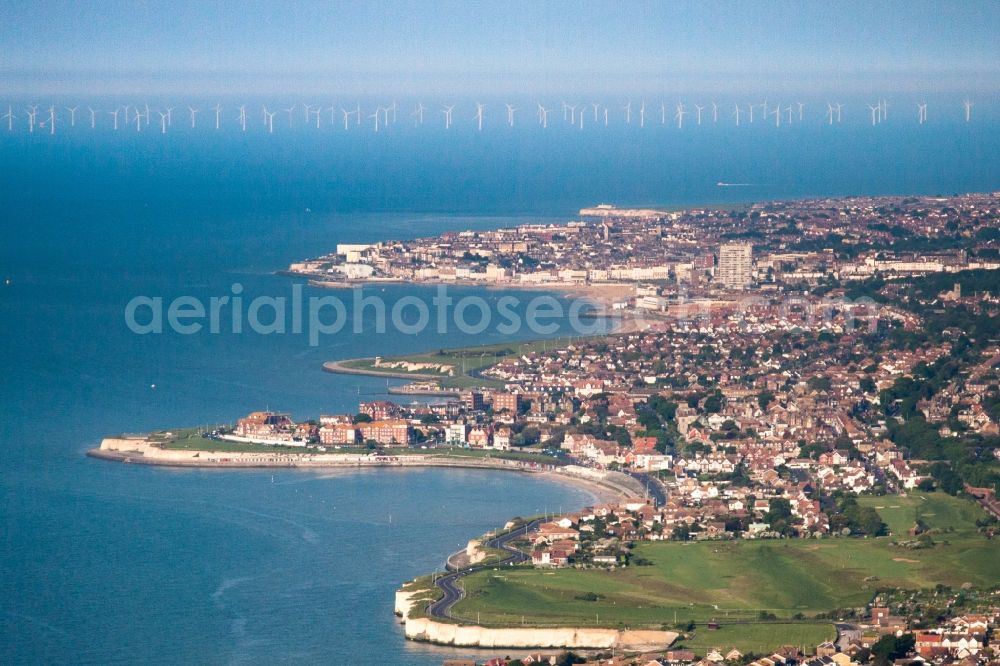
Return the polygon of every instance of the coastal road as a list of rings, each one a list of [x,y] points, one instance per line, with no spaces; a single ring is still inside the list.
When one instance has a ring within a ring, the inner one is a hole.
[[[837,632],[837,636],[835,643],[839,649],[846,650],[849,644],[853,640],[860,640],[862,634],[861,629],[858,625],[849,623],[835,623],[835,627]]]
[[[438,619],[451,619],[450,609],[463,597],[464,593],[458,584],[461,579],[476,572],[503,565],[523,562],[528,560],[529,556],[510,545],[512,541],[523,536],[536,529],[543,519],[536,519],[517,529],[486,541],[483,547],[506,550],[511,555],[499,561],[485,562],[443,575],[435,581],[435,585],[443,592],[443,597],[429,606],[428,611],[431,616]]]
[[[656,506],[663,506],[667,500],[665,489],[659,481],[653,477],[647,474],[639,472],[630,472],[629,475],[641,483],[647,489],[649,497],[653,499]]]

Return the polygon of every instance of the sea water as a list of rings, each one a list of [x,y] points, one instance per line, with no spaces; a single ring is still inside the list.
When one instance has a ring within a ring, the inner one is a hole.
[[[501,334],[373,332],[367,323],[311,345],[305,334],[212,333],[137,335],[125,326],[124,307],[134,296],[208,298],[230,294],[238,283],[245,297],[287,295],[294,280],[273,274],[293,261],[331,251],[336,243],[434,235],[449,230],[568,221],[579,207],[605,202],[623,205],[730,205],[758,199],[854,194],[943,193],[1000,189],[997,122],[888,122],[875,129],[858,120],[833,129],[820,122],[785,128],[715,126],[627,128],[485,128],[391,127],[380,132],[295,129],[273,133],[182,129],[179,118],[169,133],[89,130],[78,111],[77,125],[52,136],[20,130],[0,136],[0,660],[6,663],[271,663],[275,661],[428,664],[470,652],[407,643],[392,613],[393,591],[405,580],[440,567],[448,554],[514,515],[579,507],[592,499],[585,492],[532,477],[487,471],[391,470],[340,472],[248,470],[182,470],[107,463],[82,455],[106,434],[233,421],[251,410],[272,408],[303,418],[356,411],[358,401],[385,398],[385,380],[322,373],[322,361],[502,341]],[[365,289],[391,304],[404,296],[433,297],[433,287],[398,285]],[[465,287],[453,295],[480,295],[493,302],[500,294]],[[346,293],[305,288],[309,295]]]

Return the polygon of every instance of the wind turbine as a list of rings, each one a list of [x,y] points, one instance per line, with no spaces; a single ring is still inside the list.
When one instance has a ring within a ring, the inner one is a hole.
[[[321,115],[323,110],[321,107],[317,107],[314,111],[315,116],[316,120],[316,128],[319,129],[321,125]]]
[[[734,104],[734,109],[735,123],[738,128],[740,124],[740,107],[738,103]]]
[[[675,117],[678,123],[678,129],[682,129],[683,121],[684,116],[688,114],[684,107],[683,103],[678,103],[676,109]]]
[[[798,119],[801,123],[803,120],[804,108],[805,104],[801,102],[797,102],[798,112]]]
[[[217,103],[214,109],[215,113],[215,129],[219,131],[220,124],[221,105]]]
[[[351,115],[353,115],[353,111],[348,111],[342,107],[341,110],[343,116],[344,128],[345,132],[348,128],[348,125]]]
[[[594,115],[594,119],[593,117],[594,122],[598,122],[598,109],[600,105],[600,104],[596,102],[592,102],[591,105],[593,107]]]
[[[887,101],[883,98],[880,104],[881,111],[880,112],[881,117],[880,120],[884,120],[887,119],[887,113],[888,105]]]
[[[665,125],[666,123],[666,104],[661,102],[660,108],[661,112],[661,125]]]
[[[7,120],[8,127],[8,131],[12,131],[13,121],[13,117],[12,108],[9,104],[7,112],[2,118]]]
[[[965,121],[968,123],[971,119],[971,111],[973,104],[968,98],[963,102],[963,106],[965,111]]]
[[[749,119],[749,123],[753,125],[754,119],[754,109],[755,105],[752,104],[748,104]],[[765,104],[766,106],[766,101]]]
[[[303,103],[304,111],[304,120],[307,125],[310,121],[310,115],[311,105]]]
[[[716,123],[718,119],[718,106],[716,102],[712,101],[711,103],[712,107],[713,123]]]
[[[481,131],[482,129],[485,105],[477,102],[476,105],[476,118],[478,126],[478,130]]]
[[[606,127],[608,126],[609,118],[609,110],[606,106],[603,111],[604,121],[604,126]]]
[[[335,122],[335,117],[336,107],[332,105],[331,106],[324,109],[330,112],[330,122],[332,126]]]
[[[623,108],[625,112],[626,118],[626,124],[629,125],[631,124],[631,114],[632,104],[630,100]]]
[[[426,107],[422,103],[418,103],[418,105],[414,111],[412,115],[417,118],[417,124],[422,125],[424,121],[424,112],[426,111]]]
[[[780,127],[782,110],[779,103],[771,112],[775,117],[776,127]],[[765,118],[766,121],[766,115]]]
[[[246,132],[247,117],[245,105],[241,105],[239,108],[240,114],[239,112],[238,120],[241,125],[241,131]]]
[[[827,117],[829,126],[833,124],[834,108],[832,104],[828,102],[827,107],[828,105]]]
[[[645,113],[646,106],[644,100],[640,106],[639,112],[640,122],[640,128],[644,127]]]
[[[585,115],[584,110],[582,107],[579,116],[579,129],[583,130],[584,126],[584,119]]]
[[[90,114],[90,124],[92,130],[96,127],[96,110],[88,106],[88,110]]]
[[[552,109],[548,109],[544,108],[541,104],[538,105],[539,111],[539,121],[543,129],[547,128],[548,116]]]
[[[50,105],[49,112],[49,121],[50,134],[53,135],[55,134],[56,124],[56,118],[55,109],[54,105]]]
[[[880,111],[881,107],[880,104],[874,106],[869,104],[868,106],[870,110],[871,114],[871,122],[872,126],[875,126],[877,122],[877,115]]]
[[[191,127],[194,128],[196,124],[196,114],[200,111],[197,109],[189,106],[188,109],[189,111]]]
[[[263,108],[263,114],[265,122],[268,128],[268,133],[273,134],[273,118],[276,112],[268,112],[268,111],[265,105]]]
[[[841,103],[837,103],[835,104],[837,115],[837,123],[841,123],[841,112],[844,105]]]
[[[360,127],[361,125],[361,110],[359,101],[357,102],[355,111],[354,111],[356,119],[356,125]]]
[[[283,109],[288,115],[288,120],[290,129],[292,126],[292,120],[293,114],[296,106],[294,103],[292,106],[287,108]]]
[[[391,109],[392,115],[392,121],[394,124],[397,120],[397,101],[393,100],[390,107],[386,108],[386,125],[388,122],[388,113]]]
[[[379,132],[379,126],[382,111],[382,107],[377,107],[374,113],[368,116],[370,119],[374,119],[375,122],[374,129],[375,133]]]
[[[33,133],[36,120],[37,112],[38,107],[35,105],[28,108],[30,109],[26,112],[29,118],[29,133]]]
[[[121,109],[117,108],[112,111],[107,112],[113,116],[113,129],[117,131],[118,129],[118,115]]]
[[[452,115],[455,105],[453,105],[444,107],[443,112],[445,116],[445,129],[449,129],[452,124]]]
[[[75,113],[78,107],[74,106],[75,107],[66,107],[66,109],[70,114],[70,119],[71,127],[75,127]]]
[[[172,126],[172,112],[173,108],[169,106],[166,110],[167,118],[167,122],[168,126]]]
[[[697,119],[697,125],[701,126],[702,118],[702,112],[704,108],[703,106],[698,106],[700,105],[695,104]]]
[[[135,120],[137,133],[141,131],[142,122],[143,118],[142,114],[139,112],[137,107],[136,111]]]
[[[510,127],[514,127],[514,112],[516,111],[516,107],[508,103],[504,103],[507,110],[507,122]]]
[[[167,113],[158,110],[157,112],[161,118],[161,134],[166,134],[167,118]]]
[[[150,123],[150,108],[147,102],[144,106],[145,108],[145,114],[144,119],[145,117],[146,126],[148,127]]]
[[[792,124],[792,119],[793,107],[790,105],[785,109],[788,115],[788,124]]]
[[[927,103],[917,103],[918,113],[918,124],[922,124],[926,121],[927,107]]]

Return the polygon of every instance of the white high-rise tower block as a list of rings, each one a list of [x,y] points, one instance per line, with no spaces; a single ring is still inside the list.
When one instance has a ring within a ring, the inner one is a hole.
[[[725,287],[732,289],[744,289],[751,283],[752,271],[752,244],[740,242],[721,244],[719,252],[719,263],[717,277]]]

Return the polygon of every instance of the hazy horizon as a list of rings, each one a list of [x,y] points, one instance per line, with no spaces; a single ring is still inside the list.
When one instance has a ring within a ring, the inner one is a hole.
[[[594,95],[795,93],[970,94],[993,92],[1000,84],[1000,53],[992,33],[1000,23],[1000,4],[989,1],[946,5],[931,2],[843,3],[641,3],[624,7],[614,3],[442,3],[432,7],[412,1],[371,4],[303,3],[290,8],[275,3],[123,2],[92,4],[57,1],[44,6],[20,0],[4,4],[0,37],[6,48],[0,63],[0,95],[219,94],[480,95],[557,95],[571,93]]]

